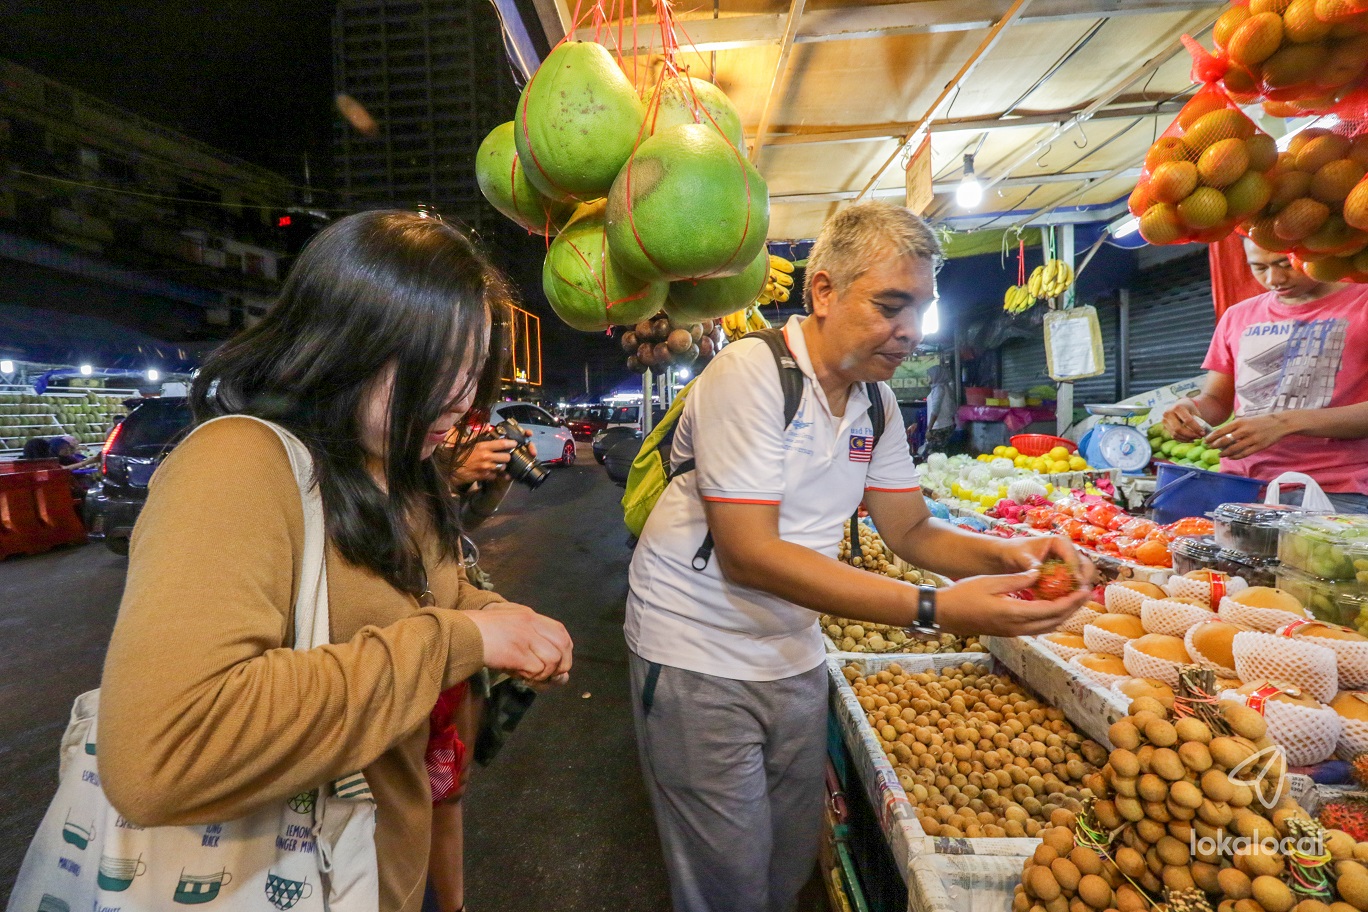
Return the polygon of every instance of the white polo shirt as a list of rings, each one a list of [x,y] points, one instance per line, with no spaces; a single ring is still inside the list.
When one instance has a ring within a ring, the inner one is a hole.
[[[649,661],[711,675],[749,681],[776,680],[810,671],[823,661],[824,647],[815,612],[764,592],[724,580],[715,555],[703,571],[694,571],[691,560],[708,534],[702,500],[780,505],[779,532],[783,539],[835,558],[847,523],[868,490],[911,492],[920,490],[901,416],[891,390],[880,384],[886,429],[871,453],[872,428],[864,384],[852,386],[843,418],[833,415],[812,367],[798,316],[783,328],[791,351],[804,376],[801,404],[791,424],[784,430],[783,396],[775,358],[763,340],[743,340],[725,347],[692,387],[675,433],[671,457],[675,465],[694,457],[697,469],[671,482],[652,510],[631,563],[625,630],[630,649]]]

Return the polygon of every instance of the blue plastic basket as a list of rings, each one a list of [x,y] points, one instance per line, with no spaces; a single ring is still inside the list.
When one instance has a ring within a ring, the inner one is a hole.
[[[1222,503],[1255,503],[1264,484],[1256,479],[1224,474],[1168,463],[1158,463],[1156,490],[1149,502],[1155,521],[1164,526],[1183,518],[1205,516]]]

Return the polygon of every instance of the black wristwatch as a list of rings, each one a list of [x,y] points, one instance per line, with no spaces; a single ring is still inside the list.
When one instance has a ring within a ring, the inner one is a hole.
[[[938,628],[936,617],[936,608],[937,590],[934,586],[923,585],[918,587],[918,609],[916,621],[913,626],[919,631],[928,633],[937,632]]]

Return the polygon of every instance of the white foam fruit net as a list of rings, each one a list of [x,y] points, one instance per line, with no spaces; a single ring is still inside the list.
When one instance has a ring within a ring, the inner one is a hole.
[[[1204,622],[1217,620],[1218,616],[1213,612],[1182,602],[1165,599],[1146,599],[1143,603],[1141,618],[1147,632],[1182,637],[1194,626]]]
[[[1069,661],[1070,667],[1075,669],[1087,679],[1094,682],[1103,688],[1109,688],[1116,683],[1129,679],[1131,675],[1110,674],[1098,671],[1081,664],[1080,660],[1084,656],[1078,656]]]
[[[1245,581],[1237,577],[1227,579],[1223,581],[1223,586],[1217,588],[1214,598],[1212,584],[1204,580],[1196,580],[1181,576],[1172,576],[1165,588],[1173,597],[1198,599],[1215,609],[1222,596],[1236,593],[1248,587]]]
[[[1368,752],[1368,720],[1360,720],[1341,717],[1341,731],[1339,736],[1337,753],[1342,759],[1351,760],[1359,754]]]
[[[1272,632],[1290,623],[1307,618],[1284,611],[1248,606],[1227,597],[1221,603],[1218,610],[1219,618],[1250,630]]]
[[[1299,641],[1310,642],[1328,649],[1336,655],[1339,686],[1344,689],[1356,689],[1368,686],[1368,642],[1343,640],[1324,637],[1311,637],[1293,634]]]
[[[1090,651],[1119,656],[1124,656],[1125,644],[1130,641],[1127,637],[1111,632],[1092,624],[1087,624],[1083,630],[1083,638]]]
[[[1134,677],[1149,678],[1160,681],[1172,688],[1176,689],[1178,685],[1179,672],[1188,663],[1178,663],[1148,654],[1137,649],[1132,641],[1126,643],[1123,659],[1126,668]]]
[[[1041,644],[1052,652],[1060,657],[1063,661],[1068,662],[1076,656],[1087,654],[1090,650],[1086,648],[1072,647],[1059,644],[1045,637],[1039,638]]]
[[[1335,752],[1341,733],[1341,717],[1327,706],[1311,707],[1269,699],[1263,708],[1269,737],[1285,751],[1287,763],[1291,766],[1309,766],[1327,759]],[[1220,693],[1220,698],[1234,700],[1244,703],[1248,696],[1231,690]]]
[[[1107,585],[1104,591],[1104,603],[1108,611],[1112,613],[1122,613],[1140,616],[1143,602],[1148,596],[1122,584],[1114,583]]]
[[[1061,624],[1057,630],[1065,633],[1082,634],[1084,627],[1090,622],[1099,617],[1098,613],[1086,607],[1081,607]]]
[[[1232,679],[1238,677],[1236,669],[1223,665],[1203,655],[1196,647],[1194,641],[1194,634],[1197,627],[1191,627],[1184,636],[1185,647],[1192,658],[1200,667],[1215,671],[1218,677]]]
[[[1232,648],[1239,677],[1246,682],[1262,680],[1286,682],[1299,688],[1307,695],[1325,703],[1333,699],[1338,690],[1337,660],[1334,652],[1307,640],[1256,631],[1243,631],[1235,635]]]

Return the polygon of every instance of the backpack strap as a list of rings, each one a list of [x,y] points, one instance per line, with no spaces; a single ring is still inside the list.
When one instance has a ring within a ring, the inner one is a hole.
[[[867,382],[865,387],[870,404],[869,411],[875,447],[879,443],[886,426],[886,416],[880,386],[877,382]],[[851,544],[851,555],[852,559],[863,557],[858,533],[859,511],[857,507],[849,522],[849,533]]]

